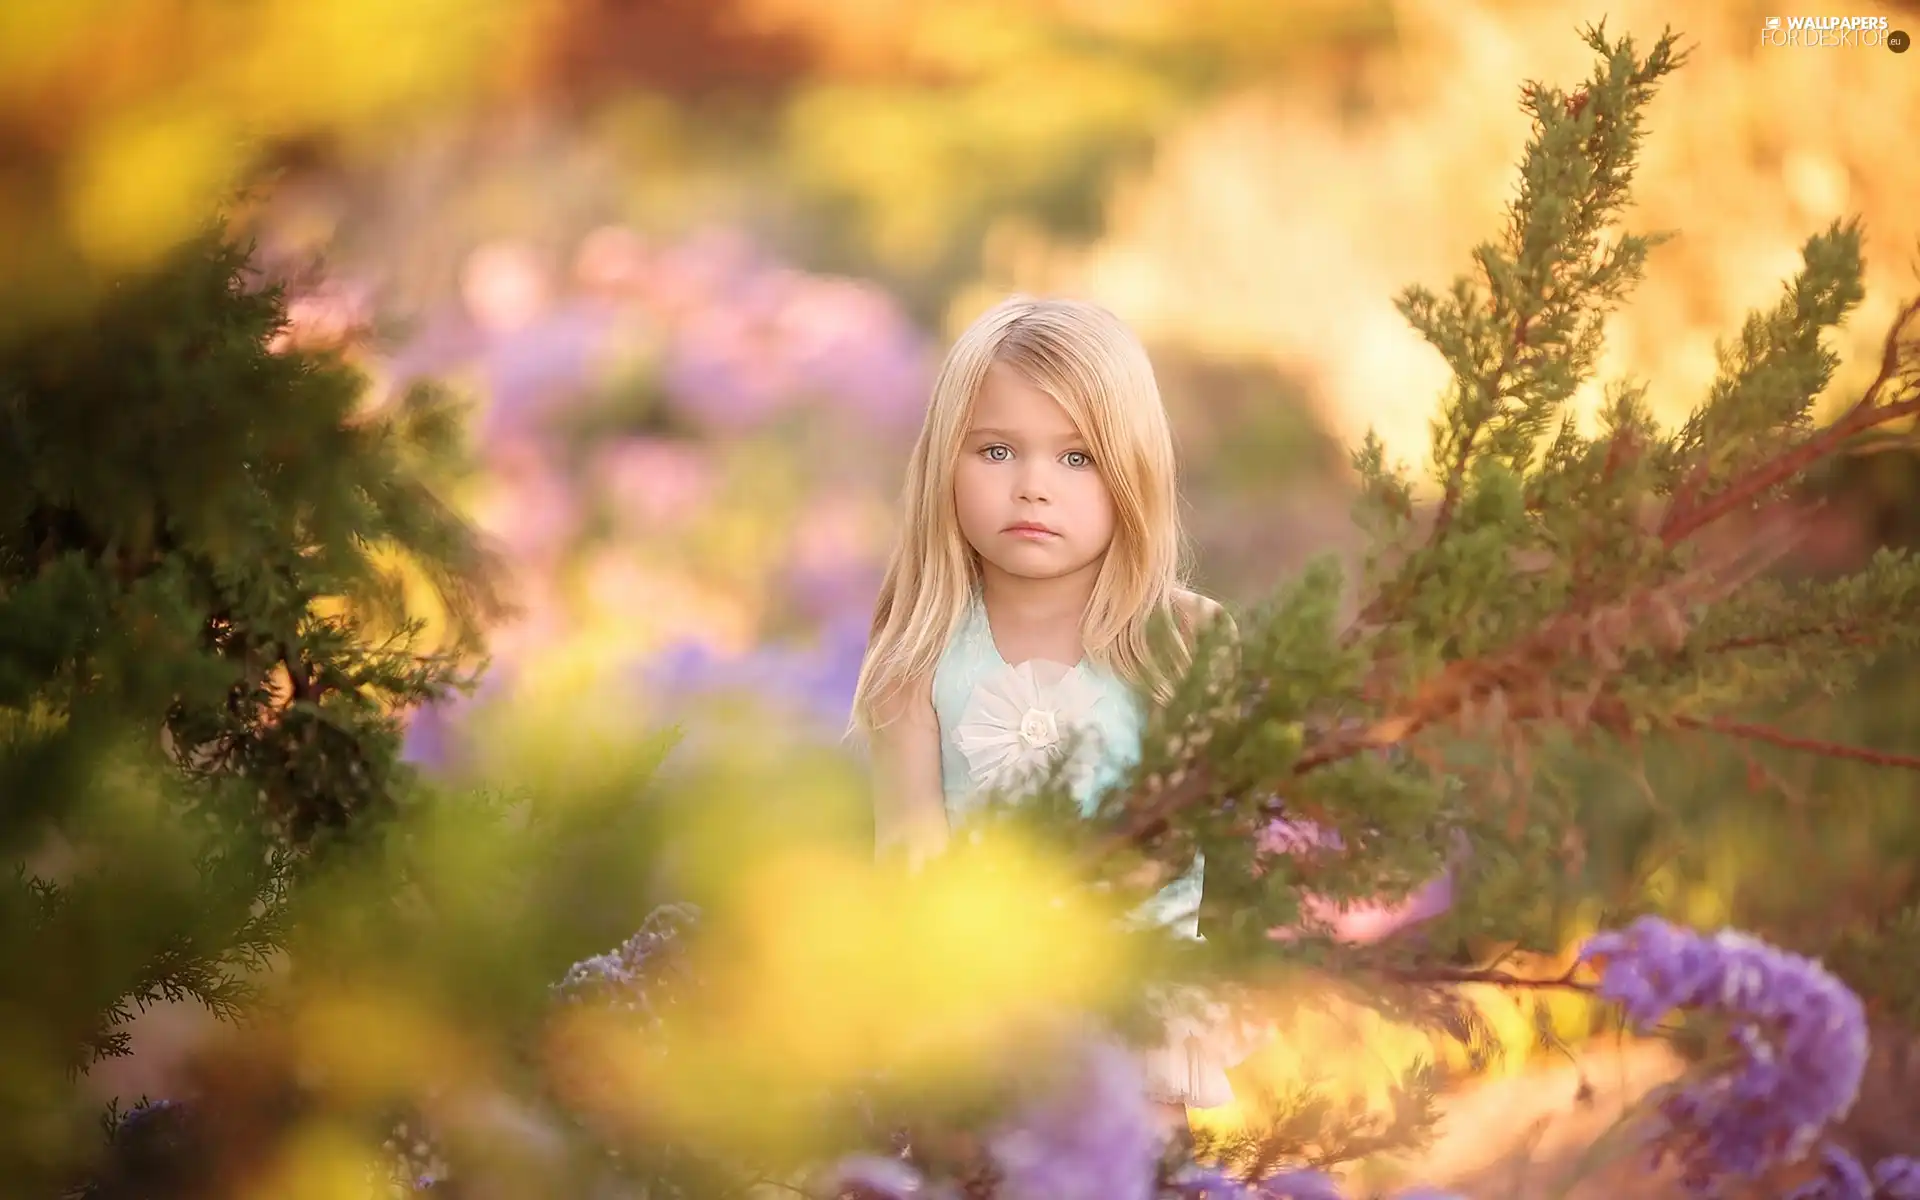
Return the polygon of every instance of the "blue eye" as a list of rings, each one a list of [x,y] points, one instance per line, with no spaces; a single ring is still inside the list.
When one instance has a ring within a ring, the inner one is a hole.
[[[1077,469],[1085,469],[1093,466],[1093,458],[1086,452],[1077,450],[1068,452],[1062,459],[1071,467]]]
[[[994,444],[983,448],[979,453],[989,461],[996,462],[1006,462],[1011,456],[1011,449],[1001,444]]]

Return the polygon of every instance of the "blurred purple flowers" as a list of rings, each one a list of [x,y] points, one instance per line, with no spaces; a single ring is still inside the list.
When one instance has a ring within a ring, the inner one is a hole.
[[[1827,1126],[1852,1110],[1867,1060],[1868,1044],[1863,1007],[1857,996],[1812,960],[1780,950],[1733,930],[1705,936],[1647,916],[1625,930],[1598,934],[1583,948],[1582,959],[1603,961],[1600,995],[1621,1005],[1632,1024],[1648,1029],[1678,1010],[1692,1010],[1726,1020],[1731,1061],[1663,1096],[1655,1142],[1660,1155],[1678,1160],[1686,1185],[1704,1192],[1726,1179],[1751,1179],[1776,1166],[1800,1161],[1816,1144]]]
[[[991,1140],[990,1152],[1001,1177],[1000,1200],[1152,1200],[1162,1139],[1137,1060],[1124,1046],[1102,1040],[1087,1043],[1068,1085],[1051,1091]]]
[[[1873,1170],[1872,1177],[1881,1200],[1920,1200],[1920,1158],[1909,1156],[1892,1156],[1880,1161]]]
[[[650,1027],[657,1027],[663,1018],[663,1010],[677,999],[687,966],[686,943],[700,920],[700,910],[692,904],[664,904],[650,913],[637,932],[613,950],[576,962],[551,990],[557,1002],[604,1007],[637,1016]]]
[[[934,346],[882,288],[862,280],[806,273],[772,259],[737,231],[713,228],[673,245],[654,248],[629,231],[603,228],[583,241],[575,270],[604,302],[636,312],[660,344],[661,378],[674,409],[720,434],[748,431],[801,405],[823,404],[847,413],[863,424],[904,430],[916,423],[931,380]]]
[[[1920,1160],[1904,1156],[1894,1156],[1883,1159],[1869,1173],[1852,1154],[1836,1146],[1823,1147],[1820,1177],[1788,1194],[1785,1200],[1920,1200]]]
[[[1311,893],[1302,898],[1303,915],[1328,928],[1337,940],[1355,943],[1372,943],[1447,911],[1453,904],[1453,873],[1448,869],[1399,902],[1364,901],[1343,903]],[[1270,821],[1257,840],[1260,854],[1271,857],[1305,857],[1325,851],[1339,852],[1344,845],[1337,831],[1323,829],[1309,821],[1283,818]],[[1284,941],[1299,936],[1297,928],[1271,930],[1270,937]]]
[[[1081,1043],[1062,1085],[1047,1089],[987,1141],[995,1178],[994,1200],[1346,1200],[1333,1177],[1311,1170],[1286,1171],[1256,1182],[1243,1182],[1215,1169],[1190,1166],[1163,1181],[1161,1168],[1165,1137],[1148,1098],[1137,1057],[1121,1045],[1099,1038]],[[841,1200],[957,1200],[959,1193],[948,1185],[930,1183],[899,1159],[856,1157],[841,1161],[827,1176]],[[1461,1200],[1452,1194],[1423,1187],[1401,1193],[1395,1200]]]
[[[842,1200],[959,1200],[951,1189],[930,1189],[917,1171],[899,1158],[862,1155],[844,1159],[824,1175],[821,1184],[826,1190],[823,1194]]]
[[[850,614],[826,625],[814,646],[762,646],[733,658],[721,655],[702,642],[688,641],[675,645],[641,667],[641,685],[650,692],[669,698],[690,699],[704,695],[735,695],[779,706],[838,731],[847,721],[868,637],[865,618]]]
[[[463,764],[467,751],[462,729],[463,720],[477,707],[507,689],[513,676],[510,668],[496,667],[484,674],[470,693],[448,695],[437,702],[416,707],[406,714],[401,754],[403,760],[429,772],[457,771]]]
[[[879,288],[853,280],[813,276],[774,266],[739,273],[720,295],[682,317],[668,343],[664,377],[670,396],[690,416],[728,432],[763,423],[799,403],[823,401],[839,406],[863,421],[902,427],[916,417],[930,379],[931,345]]]
[[[995,1200],[1154,1200],[1163,1139],[1137,1060],[1124,1046],[1104,1039],[1087,1039],[1072,1048],[1067,1072],[1036,1093],[1034,1101],[988,1138],[988,1152],[996,1177]],[[871,1200],[909,1200],[955,1197],[959,1194],[945,1185],[932,1184],[900,1160],[857,1157],[844,1160],[826,1174],[835,1196]]]
[[[738,230],[716,227],[673,242],[653,243],[629,228],[605,227],[583,237],[570,264],[531,244],[506,239],[475,248],[461,266],[458,296],[387,356],[382,372],[394,388],[425,377],[465,377],[478,391],[477,433],[487,475],[474,514],[511,563],[522,616],[492,639],[499,671],[540,653],[581,623],[580,607],[619,612],[628,598],[607,594],[598,561],[646,562],[669,593],[682,577],[765,591],[731,615],[769,611],[774,625],[795,628],[790,644],[764,644],[739,656],[714,653],[697,604],[656,610],[654,635],[668,643],[639,668],[647,686],[671,699],[726,691],[767,700],[838,727],[844,725],[865,643],[865,618],[879,583],[880,524],[863,464],[893,459],[873,451],[913,430],[923,409],[938,348],[884,288],[868,281],[803,271],[778,259]],[[769,422],[806,418],[798,443],[783,423],[776,453],[791,458],[791,482],[809,497],[798,507],[780,493],[776,504],[726,474],[733,449],[719,443],[766,433]],[[463,705],[453,704],[413,721],[408,756],[435,765],[450,759]],[[754,529],[751,539],[702,537],[710,512],[725,526]],[[747,545],[764,563],[714,563]],[[732,645],[754,631],[730,627],[719,641]],[[778,529],[770,546],[756,526]]]
[[[709,502],[716,488],[715,470],[709,449],[697,442],[651,437],[631,437],[614,440],[594,454],[591,473],[592,482],[612,509],[618,522],[638,532],[664,527],[676,517],[683,521],[688,510],[699,511]]]
[[[463,311],[435,319],[387,361],[394,383],[472,369],[486,393],[489,432],[523,432],[569,400],[591,391],[603,368],[639,349],[650,350],[672,408],[722,435],[749,431],[800,405],[820,405],[847,413],[864,427],[910,429],[918,419],[931,381],[935,346],[882,287],[862,280],[806,272],[780,263],[733,230],[713,229],[676,244],[653,247],[631,231],[610,227],[584,238],[574,267],[582,290],[562,298],[550,268],[528,247],[506,242],[478,248],[468,259],[462,279]]]

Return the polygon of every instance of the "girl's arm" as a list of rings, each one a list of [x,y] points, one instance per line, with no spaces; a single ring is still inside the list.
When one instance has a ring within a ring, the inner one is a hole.
[[[1203,630],[1216,621],[1225,621],[1227,638],[1224,651],[1232,655],[1238,635],[1237,624],[1219,603],[1201,594],[1183,589],[1175,593],[1174,606],[1182,634],[1191,645],[1197,640]],[[1148,861],[1125,876],[1124,881],[1128,886],[1143,889],[1156,888],[1170,882],[1175,873],[1174,868],[1162,862]]]
[[[1183,589],[1176,592],[1174,603],[1181,620],[1183,630],[1190,638],[1197,637],[1202,630],[1216,621],[1225,621],[1229,644],[1236,640],[1238,635],[1237,624],[1218,602],[1201,594]]]
[[[1239,630],[1232,618],[1215,600],[1193,592],[1183,591],[1177,594],[1175,602],[1190,638],[1196,638],[1214,622],[1224,622],[1225,637],[1218,645],[1219,656],[1214,666],[1230,678],[1239,668]],[[1215,871],[1204,868],[1198,917],[1198,931],[1203,939],[1210,933],[1217,922],[1214,912],[1216,901],[1208,885],[1217,879]]]
[[[928,683],[903,688],[881,713],[881,725],[872,733],[876,856],[882,860],[903,852],[911,869],[944,850],[948,832],[940,770],[939,732]]]

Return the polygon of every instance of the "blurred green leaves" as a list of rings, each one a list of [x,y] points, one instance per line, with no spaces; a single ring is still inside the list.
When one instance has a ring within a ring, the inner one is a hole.
[[[1209,97],[1237,86],[1261,86],[1328,42],[1391,36],[1383,5],[1151,4],[1116,7],[975,1],[940,5],[870,35],[862,48],[879,67],[826,73],[798,89],[787,106],[781,133],[784,169],[799,191],[833,215],[824,227],[852,240],[840,248],[857,267],[901,281],[920,303],[974,275],[986,236],[1010,218],[1076,239],[1100,230],[1114,183],[1147,161],[1159,140]],[[803,17],[783,13],[829,48],[858,38],[851,28],[860,6],[828,4]]]
[[[0,555],[0,852],[15,874],[0,894],[0,1008],[8,1042],[5,1087],[27,1107],[5,1113],[7,1174],[69,1166],[93,1146],[45,1127],[80,1106],[74,1078],[101,1057],[127,1053],[129,1021],[151,1005],[187,1001],[229,1020],[253,1011],[286,943],[298,885],[401,811],[413,777],[398,761],[400,721],[409,708],[465,686],[479,624],[499,612],[492,562],[439,494],[461,466],[456,414],[425,390],[369,410],[361,376],[333,355],[275,344],[286,320],[282,294],[251,271],[248,253],[216,219],[150,269],[102,274],[101,303],[25,336],[0,337]],[[424,596],[441,625],[429,631],[416,602]]]

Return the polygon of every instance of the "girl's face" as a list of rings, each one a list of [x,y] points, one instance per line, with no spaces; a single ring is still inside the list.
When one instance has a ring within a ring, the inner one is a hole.
[[[1054,579],[1097,568],[1112,542],[1115,520],[1111,496],[1079,430],[1059,403],[1011,368],[997,362],[991,365],[962,441],[955,476],[955,497],[960,529],[987,569],[1022,579]]]

